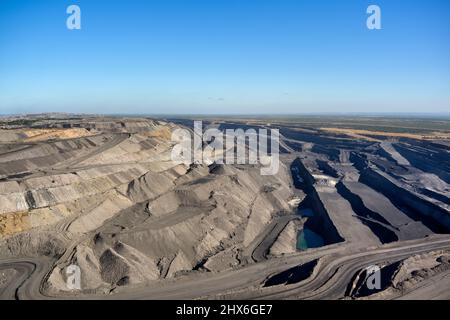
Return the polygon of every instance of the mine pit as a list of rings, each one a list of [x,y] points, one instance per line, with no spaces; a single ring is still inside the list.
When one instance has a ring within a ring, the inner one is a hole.
[[[192,130],[192,121],[188,119],[158,119],[95,116],[53,120],[38,118],[20,128],[4,125],[0,137],[0,270],[14,270],[20,278],[31,269],[29,260],[46,272],[45,279],[33,279],[33,283],[43,283],[41,294],[57,297],[75,296],[66,286],[65,267],[76,262],[84,276],[78,296],[93,298],[100,296],[125,297],[130,294],[167,298],[167,291],[179,298],[193,298],[221,295],[232,298],[280,297],[285,298],[347,298],[360,299],[399,295],[402,288],[416,288],[418,282],[437,277],[444,283],[449,269],[445,252],[434,258],[413,255],[450,247],[449,166],[448,148],[442,141],[418,140],[408,136],[384,136],[361,131],[324,130],[310,124],[304,126],[282,121],[242,120],[204,120],[204,127],[257,129],[280,128],[280,170],[274,175],[262,176],[259,165],[205,163],[185,164],[171,160],[172,143],[169,133],[178,128]],[[384,274],[380,291],[370,292],[363,287],[364,271],[362,267],[368,258],[378,261]],[[8,283],[0,295],[11,295]],[[191,283],[189,292],[183,288],[182,283]],[[406,272],[411,265],[414,273]]]

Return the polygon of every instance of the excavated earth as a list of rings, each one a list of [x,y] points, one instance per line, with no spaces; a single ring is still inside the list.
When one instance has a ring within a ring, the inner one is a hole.
[[[441,278],[431,286],[440,292],[433,298],[450,298],[448,265],[450,242],[450,144],[402,137],[382,139],[357,138],[318,129],[295,127],[277,123],[204,122],[206,126],[222,129],[280,128],[280,169],[275,175],[263,176],[258,165],[181,163],[171,160],[173,129],[192,128],[192,122],[185,119],[164,119],[77,116],[58,119],[34,118],[22,125],[3,125],[0,131],[0,298],[98,297],[143,298],[331,298],[365,298],[383,299],[400,297],[423,298],[431,295],[429,280]],[[383,288],[375,292],[367,291],[361,279],[366,266],[376,263],[384,270]],[[67,285],[70,265],[77,265],[81,271],[81,289],[73,289]]]

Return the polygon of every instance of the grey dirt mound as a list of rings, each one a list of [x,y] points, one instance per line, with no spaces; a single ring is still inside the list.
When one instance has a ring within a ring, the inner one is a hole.
[[[261,175],[260,165],[176,162],[170,158],[174,144],[170,135],[177,128],[191,130],[192,121],[185,119],[158,120],[143,118],[73,116],[49,119],[42,116],[31,116],[24,126],[3,124],[0,134],[0,294],[4,296],[61,297],[121,297],[196,298],[201,297],[250,298],[261,297],[286,298],[382,298],[430,294],[423,284],[438,277],[447,285],[448,254],[442,250],[449,246],[450,220],[449,154],[447,145],[441,141],[421,140],[414,135],[370,135],[370,131],[328,130],[281,121],[245,120],[207,120],[204,127],[265,129],[276,128],[280,130],[280,170],[274,175]],[[380,265],[389,274],[379,292],[367,292],[361,281],[363,260]],[[67,270],[70,265],[78,266],[81,276],[81,289],[75,289],[67,285],[70,275]]]

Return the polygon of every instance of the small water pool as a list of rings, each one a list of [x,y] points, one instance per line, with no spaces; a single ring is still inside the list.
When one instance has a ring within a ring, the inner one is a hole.
[[[325,243],[323,237],[311,230],[307,228],[302,229],[298,234],[297,243],[297,249],[301,250],[305,250],[311,248],[316,248],[324,246]]]

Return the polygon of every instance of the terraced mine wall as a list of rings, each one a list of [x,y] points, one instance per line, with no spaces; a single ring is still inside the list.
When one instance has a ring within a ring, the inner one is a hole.
[[[430,197],[438,200],[448,205],[450,205],[450,198],[447,197],[441,194],[425,188],[421,188],[420,191],[421,193],[426,195]]]
[[[360,182],[364,183],[375,190],[380,192],[386,196],[392,201],[394,205],[398,207],[413,219],[416,220],[420,219],[424,224],[434,232],[441,233],[450,233],[450,213],[444,209],[433,203],[425,200],[405,189],[398,186],[382,173],[377,170],[370,167],[361,170]]]
[[[450,146],[448,145],[446,145],[442,143],[430,142],[429,145],[439,150],[450,151]]]
[[[395,145],[395,149],[404,157],[414,166],[423,171],[436,174],[445,182],[450,184],[450,155],[446,152],[431,152],[420,147],[412,149],[399,145]],[[431,153],[432,157],[429,156]]]
[[[33,123],[30,127],[36,129],[61,129],[80,128],[84,128],[89,131],[94,130],[103,131],[111,133],[116,133],[125,132],[132,133],[147,132],[152,127],[157,124],[161,124],[158,120],[143,119],[124,119],[120,121],[117,119],[104,119],[100,121],[97,119],[88,119],[74,118],[72,119],[65,119],[60,121],[54,120],[40,120]]]
[[[307,202],[306,205],[310,207],[314,212],[314,216],[309,218],[305,225],[306,226],[315,232],[321,235],[327,245],[345,241],[341,236],[331,220],[314,187],[315,179],[309,172],[298,157],[292,164],[290,169],[297,168],[299,174],[303,180],[303,182],[299,182],[295,174],[293,174],[294,184],[297,188],[302,188],[305,192],[307,196],[305,201]]]

